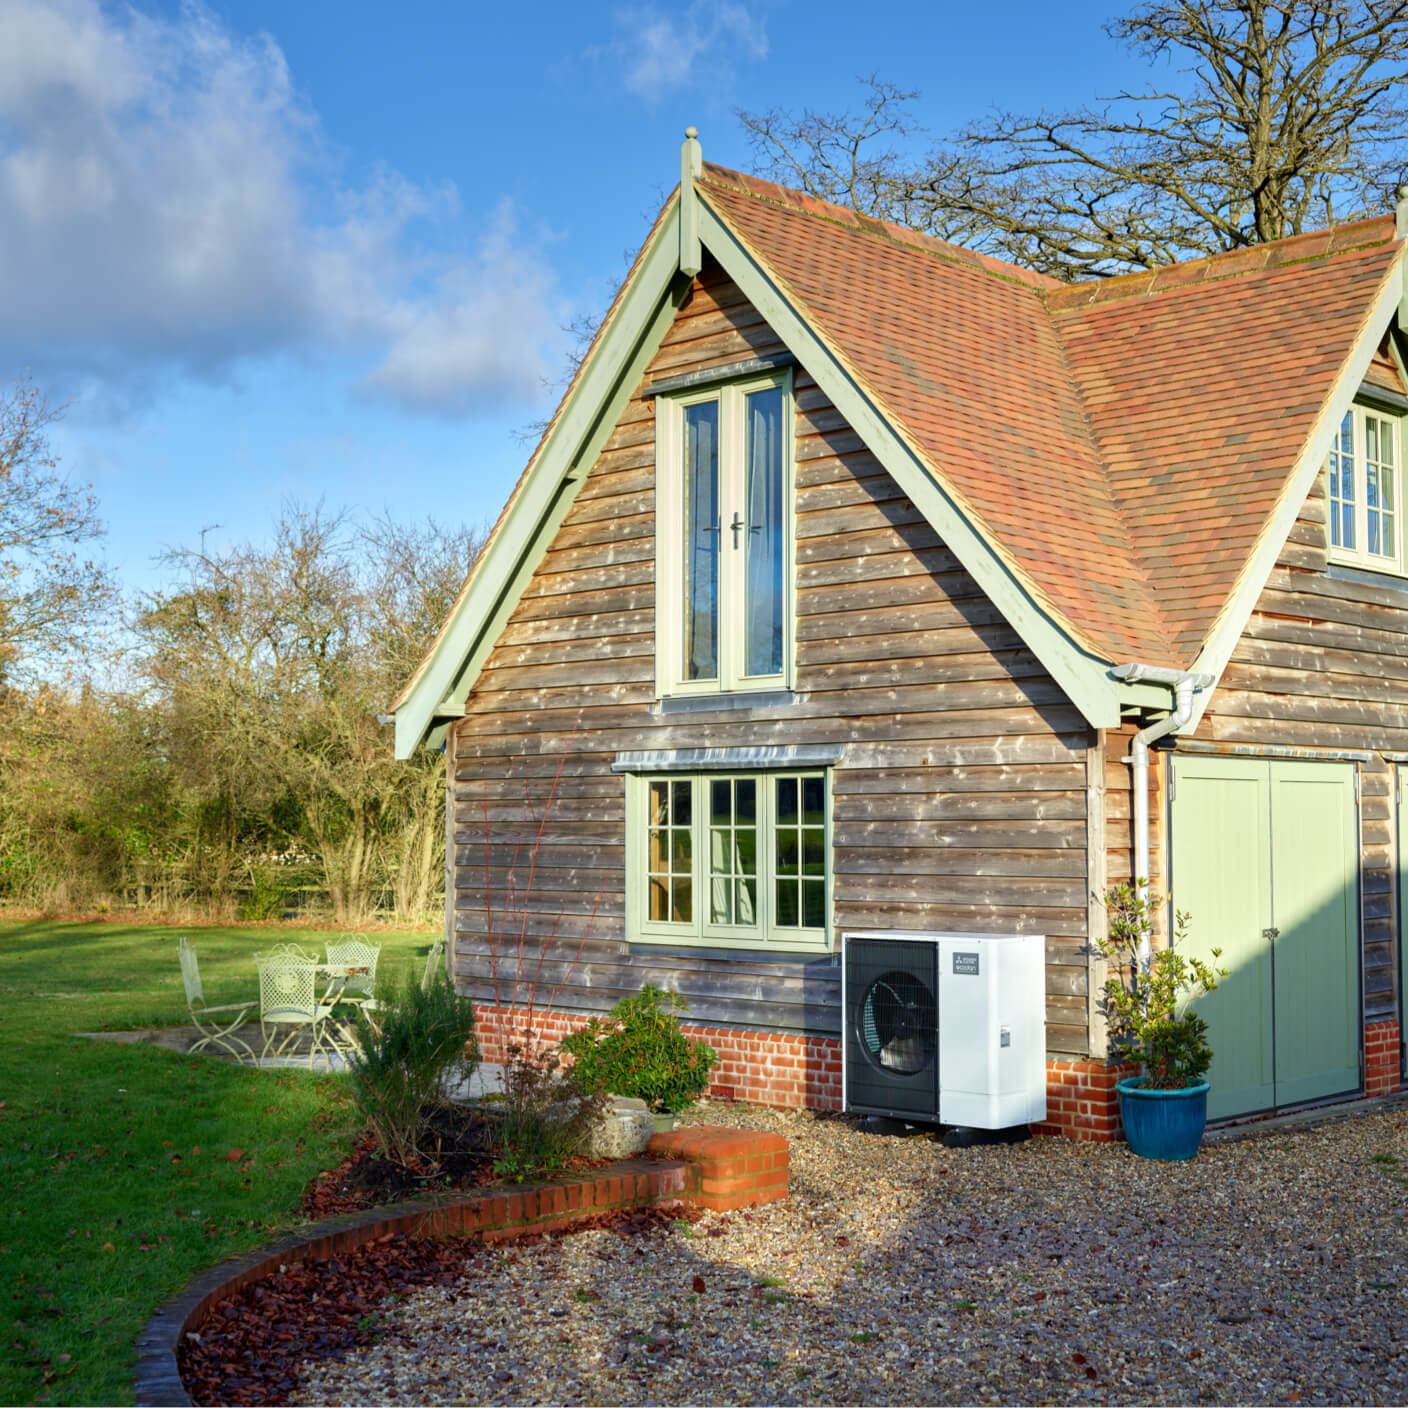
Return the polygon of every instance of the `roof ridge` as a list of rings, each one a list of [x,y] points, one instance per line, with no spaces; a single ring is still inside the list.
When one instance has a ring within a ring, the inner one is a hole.
[[[948,242],[896,222],[881,219],[848,207],[829,202],[805,192],[706,161],[701,179],[708,184],[731,187],[742,194],[762,200],[914,250],[948,262],[980,270],[994,277],[1030,288],[1036,293],[1059,290],[1067,286],[1054,278],[964,246]]]
[[[1395,216],[1388,213],[1225,251],[1198,258],[1087,282],[1064,284],[1042,290],[1040,295],[1053,313],[1141,296],[1147,296],[1246,277],[1393,242],[1395,235]]]
[[[742,194],[836,224],[1031,288],[1055,311],[1244,276],[1389,242],[1395,238],[1395,216],[1391,211],[1346,222],[1139,271],[1080,282],[1066,282],[982,252],[823,199],[808,192],[706,161],[701,181],[735,189]]]

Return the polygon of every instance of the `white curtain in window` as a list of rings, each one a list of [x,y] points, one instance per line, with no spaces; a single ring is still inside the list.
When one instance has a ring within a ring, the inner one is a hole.
[[[710,861],[710,899],[711,903],[710,920],[716,923],[734,923],[731,901],[732,880],[730,874],[732,868],[729,854],[731,833],[723,829],[714,829],[711,834]]]
[[[750,926],[756,923],[754,898],[749,886],[756,883],[756,877],[745,877],[743,865],[738,851],[737,832],[731,828],[717,826],[711,830],[710,857],[710,922]]]

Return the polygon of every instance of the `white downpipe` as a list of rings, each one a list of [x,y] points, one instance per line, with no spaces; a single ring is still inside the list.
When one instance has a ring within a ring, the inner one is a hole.
[[[1132,769],[1132,802],[1134,833],[1134,880],[1141,896],[1147,901],[1149,889],[1149,744],[1183,728],[1191,720],[1194,695],[1214,681],[1210,674],[1185,672],[1135,663],[1117,666],[1112,672],[1116,678],[1129,683],[1145,682],[1170,686],[1174,692],[1175,707],[1169,715],[1139,731],[1134,738],[1128,762]],[[1147,972],[1151,959],[1150,943],[1147,933],[1141,942],[1139,957],[1141,968]]]

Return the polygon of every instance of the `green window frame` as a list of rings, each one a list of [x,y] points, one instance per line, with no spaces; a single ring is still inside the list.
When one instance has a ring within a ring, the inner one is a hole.
[[[790,370],[740,378],[660,397],[656,401],[656,579],[657,691],[660,697],[787,689],[792,687],[795,632],[794,405]]]
[[[804,768],[776,771],[657,773],[627,776],[627,938],[725,948],[823,950],[830,947],[832,894],[830,777],[825,769]]]
[[[1375,405],[1356,402],[1341,420],[1325,465],[1326,539],[1330,562],[1369,570],[1404,575],[1404,534],[1401,497],[1403,488],[1402,454],[1403,450],[1399,415]]]

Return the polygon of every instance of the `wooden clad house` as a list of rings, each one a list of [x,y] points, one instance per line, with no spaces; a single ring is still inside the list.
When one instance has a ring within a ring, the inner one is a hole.
[[[1404,212],[1140,275],[1070,286],[703,162],[691,132],[682,176],[436,641],[395,707],[398,750],[444,744],[449,788],[448,927],[453,975],[476,996],[488,1044],[507,1027],[514,968],[535,976],[562,1028],[650,982],[679,991],[722,1058],[715,1085],[741,1098],[834,1109],[840,1102],[840,934],[854,930],[1027,932],[1045,935],[1050,1125],[1083,1138],[1117,1133],[1090,936],[1101,932],[1105,886],[1143,869],[1191,915],[1196,946],[1220,945],[1232,975],[1205,1003],[1216,1049],[1214,1116],[1238,1115],[1399,1086],[1400,813],[1408,755],[1408,567],[1402,499]]]

